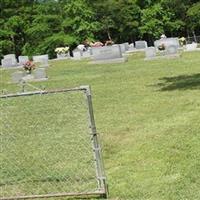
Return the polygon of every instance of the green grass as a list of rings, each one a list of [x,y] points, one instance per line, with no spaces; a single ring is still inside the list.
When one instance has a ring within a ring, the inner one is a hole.
[[[194,200],[200,199],[200,129],[200,70],[200,52],[182,53],[181,59],[164,59],[148,61],[143,61],[143,54],[135,54],[129,57],[129,62],[121,64],[95,65],[90,64],[86,61],[52,61],[48,71],[49,80],[46,82],[34,83],[35,86],[44,86],[48,89],[61,88],[68,88],[81,85],[91,85],[93,93],[93,102],[97,129],[101,136],[104,150],[104,159],[108,181],[110,194],[110,198],[115,199],[160,200],[183,200],[187,199]],[[5,88],[9,91],[18,91],[19,87],[11,83],[9,73],[12,71],[0,71],[2,76],[0,90]]]

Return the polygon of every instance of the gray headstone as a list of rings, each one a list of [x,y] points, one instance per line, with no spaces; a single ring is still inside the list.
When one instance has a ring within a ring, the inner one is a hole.
[[[147,44],[147,42],[145,41],[136,41],[135,44],[135,48],[138,49],[144,49],[148,47]]]
[[[48,65],[48,55],[46,54],[47,55],[43,55],[33,56],[33,61],[36,62],[40,63],[43,65],[41,66],[47,67]]]
[[[112,46],[96,47],[92,48],[92,49],[94,60],[106,60],[118,58],[122,58],[122,53],[120,48],[119,45],[115,45],[117,46]]]
[[[178,49],[180,45],[179,42],[178,38],[163,38],[159,40],[157,40],[154,42],[154,46],[155,46],[157,50],[159,46],[164,45],[167,50],[167,47],[172,45],[177,47]]]
[[[5,60],[5,58],[1,60],[2,67],[8,68],[13,66],[13,62],[11,58],[6,58]]]
[[[44,68],[36,68],[34,71],[34,78],[37,79],[43,79],[47,78],[46,71],[46,69]]]
[[[15,54],[7,54],[9,55],[5,55],[4,58],[5,59],[11,59],[12,61],[12,66],[16,66],[17,64],[17,62]]]
[[[120,48],[121,48],[121,52],[124,53],[126,52],[126,47],[124,43],[123,44],[119,44]]]
[[[61,54],[57,54],[57,58],[60,59],[69,58],[69,53],[65,53]]]
[[[145,54],[147,59],[150,59],[155,57],[156,55],[156,48],[154,47],[149,47],[145,49]]]
[[[17,83],[19,83],[22,79],[24,76],[24,72],[20,71],[18,71],[13,73],[12,74],[12,82]]]
[[[191,44],[187,44],[186,47],[186,51],[193,51],[197,49],[198,44],[197,43],[193,43]]]
[[[128,51],[129,49],[129,43],[127,41],[125,44],[124,42],[125,48],[125,50]]]
[[[76,49],[76,50],[73,51],[73,58],[75,59],[79,59],[77,60],[81,59],[82,55],[82,52],[81,51]]]
[[[171,46],[167,46],[166,51],[168,55],[171,55],[179,53],[178,52],[178,47],[173,45],[169,45]]]
[[[135,50],[135,48],[134,43],[132,43],[128,45],[128,51],[130,51],[130,52]]]
[[[29,61],[29,60],[28,56],[20,56],[18,57],[19,63],[19,64],[23,65],[24,64],[28,61]]]
[[[90,49],[87,50],[82,52],[82,56],[83,58],[87,58],[91,57],[92,53]]]

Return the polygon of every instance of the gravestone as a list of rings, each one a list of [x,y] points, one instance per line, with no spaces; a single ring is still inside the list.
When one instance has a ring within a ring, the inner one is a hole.
[[[18,58],[19,64],[23,65],[24,64],[28,61],[29,61],[29,60],[28,56],[19,56]]]
[[[132,43],[128,45],[128,51],[127,49],[126,53],[130,53],[135,52],[135,48],[134,43]]]
[[[127,60],[126,58],[122,56],[122,53],[119,45],[112,45],[114,46],[110,46],[96,47],[92,48],[94,62],[91,63],[104,63],[121,62],[125,62]]]
[[[19,83],[22,79],[24,76],[24,72],[20,71],[15,71],[17,72],[12,73],[11,77],[12,75],[11,79],[12,77],[12,82],[15,83]]]
[[[128,51],[129,49],[129,43],[127,42],[123,44],[125,45],[125,51]]]
[[[4,59],[11,59],[12,61],[12,66],[17,66],[17,62],[15,54],[7,54],[9,55],[4,55]]]
[[[167,55],[176,55],[178,52],[178,47],[174,45],[169,45],[169,47],[168,45],[166,49]]]
[[[47,79],[46,69],[44,68],[36,68],[34,71],[34,78],[37,79]]]
[[[40,63],[42,67],[48,67],[48,55],[47,54],[45,55],[41,55],[33,56],[33,61],[37,63]]]
[[[82,57],[85,58],[90,58],[92,55],[92,50],[93,49],[89,48],[85,51],[82,51]]]
[[[69,51],[68,53],[57,54],[57,59],[66,59],[70,57],[69,55]]]
[[[126,52],[126,48],[124,42],[123,44],[119,44],[120,48],[122,53],[125,53]]]
[[[73,56],[72,59],[79,60],[80,60],[82,56],[82,52],[79,50],[75,49],[73,52]]]
[[[135,44],[135,48],[138,50],[139,49],[143,50],[141,49],[145,49],[149,46],[147,46],[147,42],[145,41],[136,41]]]
[[[156,48],[154,47],[149,47],[145,49],[145,53],[146,59],[152,59],[156,57]]]
[[[156,40],[154,43],[154,45],[158,51],[158,47],[162,45],[164,45],[164,46],[167,50],[167,47],[172,45],[177,47],[178,49],[180,46],[178,38],[163,38],[159,40]]]
[[[198,44],[197,43],[193,43],[191,44],[187,44],[186,47],[186,51],[193,51],[197,49]]]
[[[5,58],[1,60],[2,67],[9,68],[11,68],[13,65],[12,59],[10,58],[6,58],[5,60]]]

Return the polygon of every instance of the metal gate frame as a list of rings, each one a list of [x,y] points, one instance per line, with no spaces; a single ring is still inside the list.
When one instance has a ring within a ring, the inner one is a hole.
[[[1,95],[0,98],[9,98],[25,96],[39,95],[43,95],[57,93],[62,93],[76,91],[81,91],[85,93],[88,111],[89,121],[89,126],[92,138],[92,143],[94,155],[96,171],[96,177],[98,181],[98,190],[93,192],[83,192],[77,193],[79,192],[64,193],[46,194],[36,195],[16,196],[6,197],[0,198],[0,200],[6,200],[25,199],[46,198],[54,197],[58,197],[79,198],[91,198],[95,197],[106,198],[108,197],[108,189],[106,181],[104,166],[103,162],[101,149],[99,140],[96,128],[93,110],[92,97],[91,93],[91,89],[89,85],[85,85],[87,86],[82,86],[74,88],[67,89],[53,90],[45,90],[29,92],[25,92],[13,94],[9,94]]]

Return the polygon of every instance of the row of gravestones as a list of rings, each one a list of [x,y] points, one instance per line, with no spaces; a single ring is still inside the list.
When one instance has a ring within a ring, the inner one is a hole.
[[[178,38],[161,38],[163,39],[157,40],[154,43],[154,47],[150,47],[146,48],[145,52],[146,58],[145,58],[146,60],[151,59],[166,57],[175,57],[179,56],[178,51],[180,47],[179,41]],[[163,47],[161,46],[165,47],[161,50],[159,50],[159,47]]]
[[[36,68],[33,72],[33,74],[28,74],[24,71],[17,71],[13,73],[12,74],[11,76],[12,82],[17,83],[21,82],[34,81],[41,81],[49,79],[47,77],[46,68]]]
[[[100,47],[96,47],[90,48],[86,51],[81,51],[77,49],[74,50],[73,53],[74,56],[73,59],[78,59],[91,57],[94,61],[103,60],[108,61],[108,60],[112,61],[114,57],[116,62],[120,60],[120,58],[123,58],[123,54],[131,52],[140,51],[145,51],[146,57],[146,59],[158,58],[163,57],[175,57],[179,56],[178,51],[181,48],[180,45],[178,38],[163,38],[154,42],[154,47],[148,47],[147,42],[145,41],[136,41],[135,44],[136,45],[132,44],[125,43],[121,44],[117,44],[110,46]],[[197,45],[198,44],[195,43],[191,44],[187,44],[185,47],[186,51],[198,50],[197,49]],[[164,45],[164,49],[162,50],[158,48],[161,46]],[[122,61],[127,60],[125,59],[121,59]],[[118,46],[120,47],[115,47]]]
[[[21,81],[36,81],[47,80],[48,78],[47,79],[46,67],[48,67],[48,59],[49,61],[48,55],[40,55],[38,56],[33,56],[33,60],[35,63],[39,63],[39,66],[34,70],[32,74],[28,74],[23,70],[24,71],[19,70],[13,73],[12,74],[11,76],[12,82],[17,83]],[[1,61],[2,63],[2,67],[8,69],[8,68],[11,69],[17,67],[23,68],[21,67],[29,60],[28,56],[19,56],[18,59],[19,62],[17,64],[17,60],[15,54],[8,54],[10,55],[5,55],[3,60]]]
[[[133,51],[141,50],[145,50],[147,47],[147,42],[145,41],[136,41],[134,47],[134,44],[124,43],[120,44],[116,44],[109,46],[97,47],[87,48],[89,49],[85,51],[81,51],[77,49],[76,48],[73,52],[73,58],[71,59],[79,60],[82,58],[91,58],[93,59],[92,63],[102,63],[119,62],[123,62],[127,61],[127,58],[125,54]]]
[[[29,62],[29,60],[28,56],[19,56],[18,59],[19,62],[18,63],[15,55],[16,54],[7,54],[9,55],[5,55],[3,59],[1,61],[2,67],[5,68],[22,67],[28,60]],[[48,65],[48,59],[49,61],[48,55],[40,55],[38,56],[33,56],[33,61],[37,63],[40,63],[42,67],[47,67]]]
[[[163,57],[175,57],[179,56],[178,51],[180,47],[180,44],[178,38],[164,38],[159,40],[158,40],[154,42],[154,46],[156,47],[150,47],[146,48],[145,53],[147,61],[149,59],[151,59]],[[186,44],[184,48],[182,48],[182,50],[187,51],[193,51],[200,50],[200,48],[196,48],[198,47],[198,44],[193,42],[194,43],[189,44]],[[158,50],[159,48],[159,46],[163,45],[164,43],[165,49],[163,50]]]

